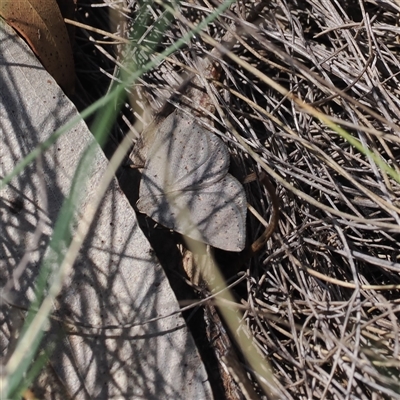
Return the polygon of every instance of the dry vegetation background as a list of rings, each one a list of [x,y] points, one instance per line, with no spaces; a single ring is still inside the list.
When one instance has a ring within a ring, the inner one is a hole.
[[[385,161],[399,176],[400,108],[399,94],[400,30],[399,24],[400,2],[394,0],[358,1],[307,0],[266,1],[256,20],[251,23],[243,23],[257,3],[239,0],[231,9],[208,28],[206,34],[219,41],[229,27],[240,32],[231,51],[264,75],[256,77],[253,72],[225,57],[221,60],[222,72],[219,85],[213,85],[220,112],[216,113],[215,131],[225,139],[230,148],[238,178],[266,169],[276,186],[280,204],[279,226],[265,248],[246,267],[247,283],[235,292],[245,309],[245,322],[251,329],[260,349],[271,364],[283,399],[400,399],[399,375],[400,367],[400,256],[400,179],[383,170],[372,157],[363,155],[333,130],[297,103],[298,99],[324,114],[348,132],[377,157]],[[88,36],[104,42],[104,36],[77,28],[76,57],[80,85],[78,91],[82,107],[104,92],[113,79],[118,56],[112,46],[93,42]],[[139,85],[153,106],[162,104],[186,67],[196,68],[196,60],[209,54],[212,48],[200,35],[139,81]],[[109,29],[108,12],[110,7],[125,18],[112,32],[127,38],[139,6],[137,1],[109,1],[107,7],[95,8],[87,3],[78,5],[77,20],[102,29]],[[215,4],[196,0],[181,4],[181,14],[164,34],[159,50],[166,48],[190,29],[185,20],[197,23],[214,10]],[[245,186],[249,202],[267,222],[271,213],[267,192],[257,181]],[[127,106],[123,110],[112,137],[117,142],[133,121],[131,108]],[[251,215],[248,226],[249,241],[256,239],[264,227]],[[231,133],[237,131],[255,155],[251,156]],[[153,22],[161,15],[162,7],[150,3]],[[288,93],[271,88],[264,76],[283,87]],[[142,39],[145,47],[150,28]]]

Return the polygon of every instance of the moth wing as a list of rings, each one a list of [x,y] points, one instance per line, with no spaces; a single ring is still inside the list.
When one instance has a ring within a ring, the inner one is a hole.
[[[178,190],[190,190],[205,187],[222,179],[227,174],[229,167],[229,153],[224,143],[216,136],[198,124],[194,118],[179,111],[175,111],[163,121],[158,130],[148,155],[143,173],[145,182],[149,180],[148,184],[155,184],[167,192]]]
[[[179,191],[168,193],[157,191],[147,192],[138,199],[137,206],[139,211],[146,214],[161,225],[174,230],[195,240],[201,241],[214,247],[229,251],[241,251],[245,248],[246,226],[246,197],[243,187],[235,178],[228,174],[225,178],[205,188],[198,190]]]
[[[157,131],[158,122],[154,120],[154,121],[144,129],[136,143],[129,157],[131,161],[133,166],[140,167],[145,166],[146,161],[151,148],[155,140],[156,135]]]

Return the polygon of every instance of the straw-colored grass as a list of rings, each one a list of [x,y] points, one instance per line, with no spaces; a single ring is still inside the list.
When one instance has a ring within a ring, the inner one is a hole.
[[[280,218],[278,228],[266,247],[246,265],[247,285],[236,292],[245,314],[245,319],[263,356],[269,360],[284,399],[343,399],[400,398],[400,325],[398,319],[400,308],[400,188],[399,181],[400,103],[399,99],[400,31],[398,24],[400,5],[396,0],[374,1],[295,1],[266,1],[257,19],[251,23],[244,23],[254,3],[240,1],[214,24],[140,80],[139,85],[146,102],[135,97],[134,110],[138,118],[141,108],[160,107],[178,84],[184,70],[196,70],[197,60],[210,54],[214,44],[211,39],[219,41],[229,28],[238,32],[236,43],[223,59],[218,59],[222,69],[220,81],[211,85],[218,111],[215,115],[214,129],[229,145],[239,178],[265,169],[275,183],[280,202]],[[160,46],[160,51],[173,43],[198,22],[214,10],[214,6],[197,1],[183,4]],[[103,74],[104,83],[111,80],[118,57],[111,46],[96,42],[96,56],[91,60],[96,77]],[[249,202],[266,221],[271,213],[267,194],[260,183],[246,185]],[[130,21],[134,19],[138,4],[132,0],[118,12],[128,17],[112,32],[128,39]],[[114,136],[116,140],[134,121],[131,110],[123,109]],[[258,237],[264,227],[254,217],[250,217],[248,229],[249,243]],[[94,27],[106,28],[100,14],[92,11]],[[164,6],[153,4],[153,24]],[[141,45],[145,46],[151,28],[144,31]],[[97,94],[86,88],[87,102]],[[87,71],[90,58],[86,55],[82,62]],[[87,31],[98,40],[112,40]],[[347,132],[354,139],[351,144],[345,136]],[[185,96],[180,96],[177,103],[185,102]]]

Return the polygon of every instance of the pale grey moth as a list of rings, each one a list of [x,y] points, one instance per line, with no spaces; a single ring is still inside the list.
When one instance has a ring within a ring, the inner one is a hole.
[[[152,124],[133,151],[132,160],[137,165],[144,161],[137,206],[138,210],[164,226],[196,240],[201,241],[214,247],[230,251],[242,251],[245,245],[246,231],[246,196],[242,186],[228,171],[230,159],[228,151],[222,140],[196,122],[196,117],[179,110],[175,110],[159,124]]]

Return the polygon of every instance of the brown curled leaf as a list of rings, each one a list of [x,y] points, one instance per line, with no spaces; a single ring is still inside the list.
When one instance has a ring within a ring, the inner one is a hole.
[[[68,18],[66,19],[74,20],[77,6],[77,0],[56,0],[57,3],[61,13],[63,19]],[[72,47],[73,47],[75,39],[75,26],[70,24],[66,24],[66,26],[70,41]]]
[[[73,56],[70,41],[65,24],[56,0],[2,0],[0,3],[0,16],[22,36],[31,48],[46,69],[53,77],[64,91],[69,95],[73,93],[74,83],[75,78]]]

